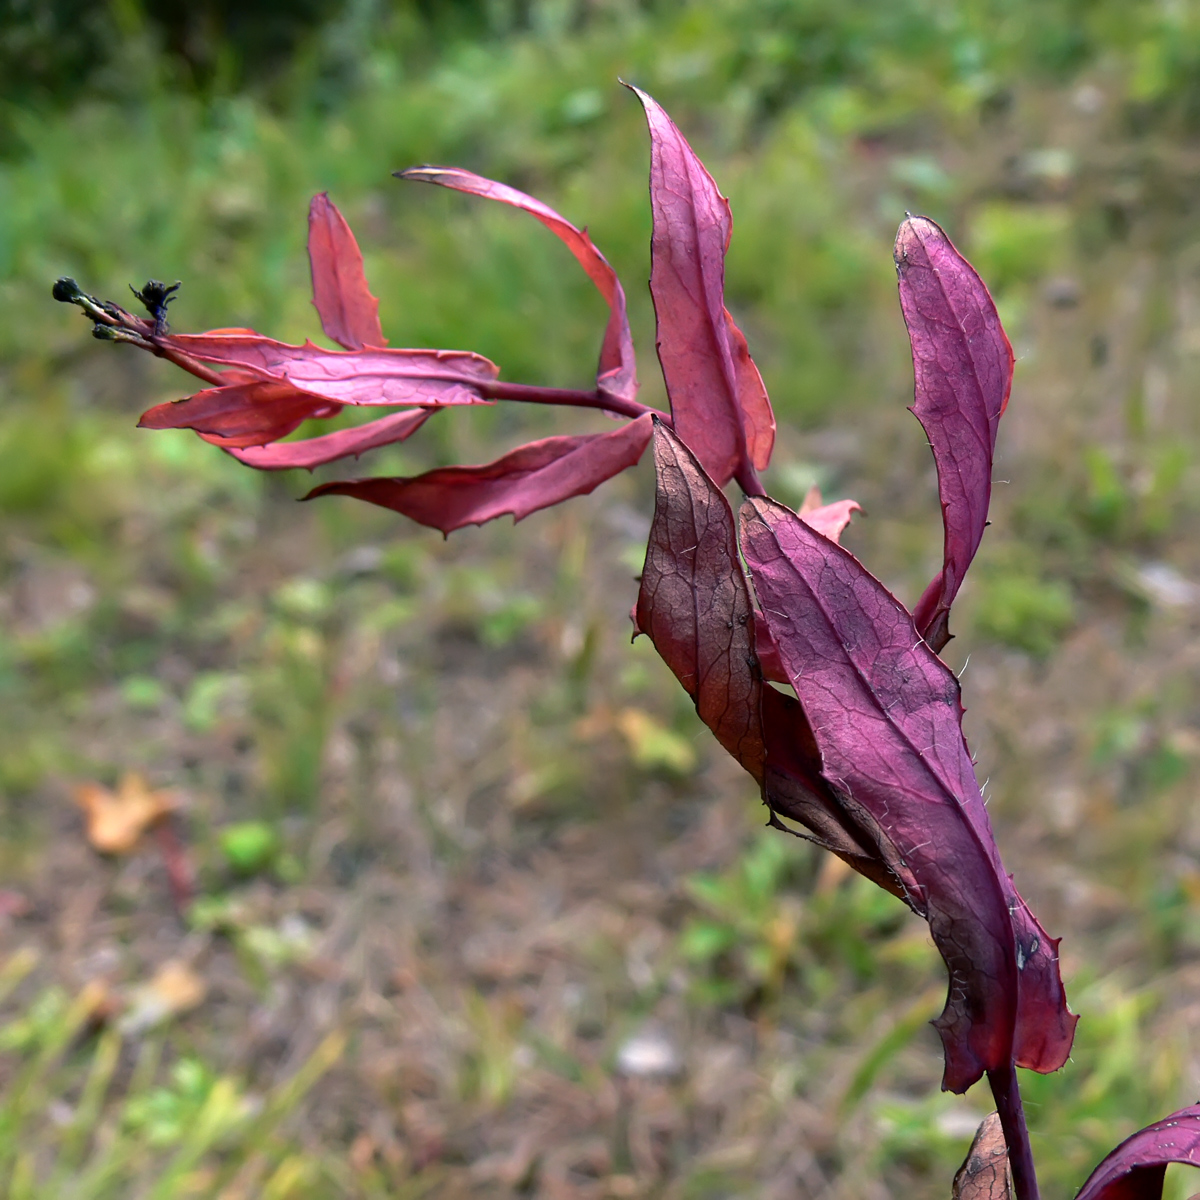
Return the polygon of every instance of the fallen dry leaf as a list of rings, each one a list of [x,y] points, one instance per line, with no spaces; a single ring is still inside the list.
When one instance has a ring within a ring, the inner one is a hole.
[[[119,1023],[120,1032],[127,1034],[141,1033],[160,1024],[167,1019],[198,1007],[207,995],[207,984],[188,964],[173,958],[163,963],[149,982],[136,988],[131,994],[129,1006]]]
[[[131,853],[144,831],[176,807],[176,799],[171,791],[151,790],[145,778],[132,771],[124,776],[115,792],[96,783],[79,784],[75,789],[75,800],[85,814],[87,824],[86,835],[93,848],[102,853],[115,855]]]
[[[1008,1200],[1010,1193],[1010,1176],[1007,1147],[998,1113],[993,1112],[980,1124],[965,1161],[953,1180],[952,1200]]]

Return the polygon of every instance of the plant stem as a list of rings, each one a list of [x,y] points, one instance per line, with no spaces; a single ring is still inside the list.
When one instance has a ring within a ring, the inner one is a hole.
[[[592,408],[635,419],[652,412],[667,424],[672,424],[669,415],[639,402],[603,394],[597,389],[561,389],[497,381],[482,383],[477,379],[463,376],[461,382],[487,399]],[[117,332],[116,340],[125,341],[169,361],[211,385],[224,386],[232,382],[227,376],[172,346],[152,324],[115,306],[109,311],[84,294],[77,301],[97,325],[107,326]],[[747,494],[762,495],[761,485],[753,492],[743,484]],[[748,468],[755,484],[757,480],[752,468]]]
[[[636,418],[652,412],[669,425],[671,421],[668,415],[634,400],[626,400],[601,394],[598,390],[561,389],[511,383],[503,381],[484,383],[464,378],[463,382],[488,399],[505,400],[567,406],[594,408],[618,415]]]
[[[988,1072],[988,1079],[996,1104],[1007,1146],[1016,1200],[1040,1200],[1040,1196],[1024,1112],[1020,1096],[1015,1064],[1010,1062],[1006,1068]]]
[[[230,385],[233,381],[219,371],[204,366],[199,360],[161,344],[156,338],[151,343],[151,352],[190,373],[196,377],[217,387]]]
[[[766,495],[765,489],[754,466],[747,461],[737,473],[735,477],[744,494],[748,497],[760,497]]]

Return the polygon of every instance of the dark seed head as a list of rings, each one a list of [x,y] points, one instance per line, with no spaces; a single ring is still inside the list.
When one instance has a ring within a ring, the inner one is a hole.
[[[135,296],[147,309],[151,315],[157,318],[171,301],[182,284],[178,281],[172,285],[168,285],[161,281],[152,279],[147,281],[140,291],[130,286]]]
[[[75,303],[82,294],[76,281],[69,277],[60,277],[53,285],[52,293],[53,299],[59,302],[70,303]]]

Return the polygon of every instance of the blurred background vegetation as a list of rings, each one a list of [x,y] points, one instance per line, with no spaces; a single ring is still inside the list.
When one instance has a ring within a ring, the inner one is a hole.
[[[728,297],[767,381],[782,428],[768,487],[793,503],[813,484],[865,505],[847,543],[904,599],[913,601],[941,558],[933,469],[917,425],[889,249],[906,209],[939,219],[993,287],[1020,361],[1001,440],[992,528],[954,620],[971,737],[1008,867],[1062,947],[1080,1037],[1066,1071],[1023,1081],[1046,1195],[1067,1197],[1118,1139],[1200,1093],[1200,388],[1200,4],[1189,0],[358,0],[332,3],[4,0],[0,12],[0,1066],[0,1197],[782,1197],[943,1198],[988,1099],[938,1094],[941,969],[923,928],[888,897],[763,825],[753,789],[712,742],[651,650],[626,636],[652,496],[648,465],[555,512],[441,538],[344,499],[295,506],[310,479],[256,476],[185,433],[138,433],[137,414],[192,387],[167,366],[99,345],[48,288],[63,273],[115,300],[150,276],[183,282],[175,328],[247,325],[292,341],[316,334],[303,247],[308,197],[326,189],[355,225],[392,345],[474,348],[521,382],[580,385],[591,377],[604,309],[559,243],[522,215],[394,181],[389,172],[424,161],[460,164],[534,192],[589,229],[626,281],[646,398],[661,404],[648,293],[647,145],[641,113],[616,78],[643,85],[671,111],[734,204]],[[323,477],[484,460],[526,436],[584,427],[590,417],[499,409],[439,416],[413,442]],[[131,771],[171,814],[118,854],[97,854],[74,799],[79,785],[110,787]],[[173,906],[168,866],[195,877],[193,898]]]

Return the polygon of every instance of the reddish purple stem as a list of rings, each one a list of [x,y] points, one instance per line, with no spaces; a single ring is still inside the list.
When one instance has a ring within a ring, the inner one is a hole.
[[[1015,1064],[1010,1063],[1007,1067],[988,1072],[988,1081],[994,1097],[1008,1149],[1010,1166],[1016,1200],[1041,1200],[1018,1082]]]
[[[486,399],[505,400],[567,406],[592,408],[635,419],[650,412],[668,424],[672,423],[668,415],[634,400],[602,394],[597,390],[561,389],[511,383],[503,381],[483,382],[471,380],[469,385]]]
[[[734,477],[739,486],[746,497],[765,497],[767,494],[756,469],[750,461],[744,461],[741,466],[735,473]],[[665,418],[666,423],[670,424],[669,419]]]

